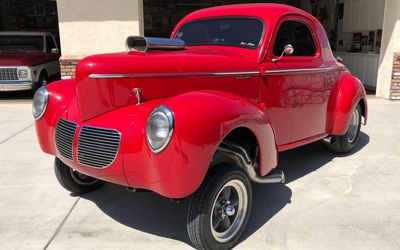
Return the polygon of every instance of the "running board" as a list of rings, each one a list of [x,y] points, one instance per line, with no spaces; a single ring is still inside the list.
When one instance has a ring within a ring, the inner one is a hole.
[[[256,173],[254,163],[250,158],[246,150],[242,147],[236,144],[232,143],[222,143],[218,149],[218,150],[233,158],[238,164],[242,166],[249,177],[253,182],[262,184],[281,183],[285,183],[285,174],[281,171],[278,173],[271,174],[264,176],[260,176]]]

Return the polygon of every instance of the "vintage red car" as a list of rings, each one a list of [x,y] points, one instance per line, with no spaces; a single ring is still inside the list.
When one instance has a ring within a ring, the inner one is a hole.
[[[55,156],[55,173],[60,184],[73,193],[83,193],[97,189],[106,181],[136,189],[146,189],[172,199],[190,198],[187,226],[190,238],[197,249],[229,249],[237,242],[247,223],[252,202],[251,182],[262,183],[284,182],[283,172],[272,171],[278,164],[278,152],[301,146],[319,140],[324,140],[330,150],[341,153],[350,152],[357,143],[361,124],[367,120],[367,101],[363,85],[345,66],[335,60],[323,27],[313,16],[294,7],[275,4],[245,4],[209,8],[191,13],[177,24],[169,39],[136,37],[128,37],[126,44],[128,52],[88,56],[77,65],[76,79],[60,81],[38,90],[34,99],[33,110],[38,138],[43,151]]]
[[[58,46],[55,38],[52,34],[43,32],[21,32],[0,32],[0,91],[9,91],[30,90],[45,85],[50,81],[59,79],[60,73],[60,68],[59,61],[60,55]]]

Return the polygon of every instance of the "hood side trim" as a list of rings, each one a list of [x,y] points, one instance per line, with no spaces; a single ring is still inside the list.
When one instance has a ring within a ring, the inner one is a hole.
[[[154,73],[124,74],[90,74],[88,78],[97,79],[122,78],[145,78],[168,77],[186,77],[209,76],[227,76],[234,75],[232,76],[241,75],[259,75],[261,71],[257,71],[255,70],[253,71],[242,71],[220,72],[186,72],[164,73]]]

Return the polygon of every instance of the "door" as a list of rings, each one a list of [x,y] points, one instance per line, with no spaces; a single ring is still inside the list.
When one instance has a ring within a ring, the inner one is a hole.
[[[274,89],[279,88],[280,90],[278,103],[281,105],[281,109],[277,112],[275,106],[270,112],[271,120],[275,120],[275,128],[276,132],[280,138],[277,139],[280,146],[325,133],[326,115],[326,107],[327,99],[325,95],[326,90],[323,71],[324,65],[321,56],[321,50],[318,41],[315,36],[315,29],[312,24],[302,17],[294,16],[288,16],[279,23],[278,28],[272,39],[273,42],[268,52],[266,69],[266,76],[268,84],[265,88],[265,99],[267,103],[269,99],[274,100],[277,96]],[[290,55],[285,55],[281,58],[285,46],[291,44],[294,48],[294,52]],[[279,59],[272,63],[272,58]],[[290,123],[290,130],[288,123]]]
[[[48,76],[53,76],[59,74],[60,70],[59,61],[58,62],[60,55],[59,49],[57,45],[53,36],[47,35],[46,36],[46,56],[47,60],[46,69],[48,73]],[[57,48],[57,51],[52,50]]]

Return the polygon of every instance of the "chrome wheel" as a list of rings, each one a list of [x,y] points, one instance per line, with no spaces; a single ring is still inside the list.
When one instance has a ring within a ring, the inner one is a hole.
[[[349,143],[353,143],[356,139],[358,134],[360,122],[360,116],[359,111],[356,107],[353,111],[350,122],[349,127],[347,134],[347,136]]]
[[[210,225],[213,238],[217,241],[222,243],[227,242],[234,238],[240,229],[245,219],[247,211],[248,203],[248,199],[246,187],[244,183],[239,180],[235,179],[226,183],[221,189],[218,193],[212,207],[210,219]]]
[[[98,179],[85,175],[71,168],[70,167],[70,171],[72,179],[77,183],[81,185],[91,185],[97,182],[98,180]]]

